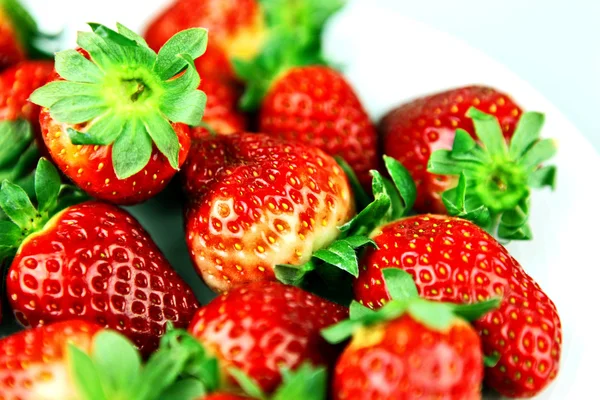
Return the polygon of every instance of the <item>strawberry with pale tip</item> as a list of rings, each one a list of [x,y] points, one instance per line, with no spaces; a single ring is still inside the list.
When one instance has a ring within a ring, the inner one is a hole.
[[[99,24],[90,24],[93,32],[79,32],[77,42],[81,49],[58,52],[56,56],[57,79],[31,94],[31,101],[42,106],[40,121],[44,140],[54,160],[63,173],[89,194],[99,199],[121,204],[131,204],[143,201],[155,195],[164,188],[185,160],[190,144],[188,125],[199,126],[206,102],[206,95],[198,89],[200,79],[192,62],[206,50],[207,30],[195,28],[179,32],[156,53],[150,49],[142,38],[119,23],[117,32]]]

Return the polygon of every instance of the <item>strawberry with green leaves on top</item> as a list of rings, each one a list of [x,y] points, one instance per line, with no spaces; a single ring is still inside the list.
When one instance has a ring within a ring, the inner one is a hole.
[[[189,286],[178,276],[145,230],[128,212],[110,204],[93,201],[81,203],[82,199],[66,185],[61,185],[58,173],[49,161],[41,159],[35,174],[36,208],[21,187],[7,181],[3,182],[0,192],[0,206],[10,220],[0,222],[0,249],[2,258],[15,256],[7,273],[6,292],[17,320],[28,328],[71,319],[83,319],[118,331],[127,336],[144,354],[148,354],[156,348],[168,321],[179,327],[186,327],[199,305]]]
[[[352,303],[350,310],[350,319],[323,330],[323,336],[332,343],[339,343],[352,336],[351,341],[336,364],[331,397],[335,400],[351,399],[356,400],[411,400],[417,398],[459,400],[480,400],[483,375],[483,356],[481,350],[481,343],[476,331],[465,321],[479,318],[498,305],[498,299],[477,304],[461,305],[428,301],[418,297],[416,287],[409,274],[402,271],[383,268],[386,284],[397,297],[376,312],[368,309],[356,302]]]
[[[146,200],[162,190],[184,162],[190,145],[188,125],[199,126],[206,101],[206,95],[198,89],[200,79],[192,62],[206,50],[207,30],[195,28],[179,32],[156,53],[150,49],[142,38],[119,23],[117,32],[99,24],[90,24],[93,32],[79,32],[77,42],[81,49],[58,52],[56,56],[57,79],[32,93],[31,101],[42,106],[40,120],[43,137],[52,157],[63,173],[89,194],[99,199],[121,204],[132,204]]]
[[[0,396],[6,400],[103,400],[126,399],[149,400],[172,399],[193,399],[193,397],[166,397],[176,389],[192,385],[199,386],[201,382],[182,382],[179,378],[193,355],[183,346],[156,351],[144,365],[133,344],[116,332],[102,329],[99,325],[80,320],[70,320],[23,331],[0,340]]]
[[[506,94],[487,87],[472,86],[451,90],[416,100],[390,111],[381,121],[382,146],[384,153],[399,160],[409,170],[417,185],[418,194],[414,208],[420,212],[444,213],[468,219],[506,239],[526,240],[531,238],[528,217],[531,188],[554,187],[556,172],[555,166],[541,166],[556,153],[556,145],[552,140],[539,138],[544,119],[543,114],[532,112],[523,113],[520,107]]]

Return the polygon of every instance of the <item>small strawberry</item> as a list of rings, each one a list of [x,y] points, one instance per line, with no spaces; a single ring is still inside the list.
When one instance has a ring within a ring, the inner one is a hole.
[[[540,164],[550,158],[555,152],[555,146],[551,140],[538,140],[544,117],[538,113],[523,113],[521,109],[508,95],[486,87],[473,86],[448,91],[416,100],[390,111],[381,121],[382,146],[384,153],[399,160],[410,172],[416,182],[418,194],[414,208],[420,212],[446,213],[475,221],[487,229],[496,229],[494,221],[499,220],[498,236],[508,239],[528,239],[532,236],[527,223],[530,191],[529,187],[553,186],[556,172],[554,167],[541,168]],[[459,182],[460,174],[464,175],[464,183]]]
[[[505,248],[487,233],[472,223],[463,219],[434,215],[421,215],[398,220],[382,227],[371,235],[378,249],[368,248],[360,261],[360,274],[354,285],[355,298],[369,308],[380,308],[394,295],[383,279],[382,268],[398,268],[409,272],[414,278],[420,295],[428,299],[458,303],[470,303],[502,295],[502,301],[498,309],[475,322],[475,327],[481,335],[484,353],[493,358],[498,358],[498,364],[486,370],[486,383],[502,394],[512,397],[532,397],[546,387],[555,377],[558,371],[561,348],[561,322],[555,305]]]
[[[410,276],[403,271],[383,269],[387,284],[400,298],[390,302],[384,308],[375,312],[365,308],[356,302],[351,305],[350,319],[323,331],[324,337],[332,343],[339,343],[352,335],[352,340],[337,362],[333,379],[332,396],[334,400],[350,399],[357,400],[411,400],[417,398],[459,400],[470,400],[481,399],[481,389],[483,377],[483,358],[480,339],[475,331],[463,318],[477,318],[497,305],[499,301],[490,301],[476,305],[460,306],[447,303],[431,302],[418,297],[416,288]]]
[[[319,330],[346,318],[347,312],[346,308],[318,297],[299,288],[274,282],[249,284],[245,287],[232,290],[218,297],[198,311],[189,327],[189,332],[212,354],[218,359],[220,369],[229,380],[233,377],[242,387],[246,387],[244,379],[241,379],[238,369],[255,381],[262,390],[269,393],[276,389],[281,382],[282,376],[280,369],[295,370],[305,363],[324,366],[329,366],[335,358],[337,351],[335,347],[327,344],[320,336]]]
[[[176,381],[191,355],[183,347],[173,350],[156,352],[144,366],[140,356],[132,344],[122,336],[113,331],[103,330],[99,325],[79,320],[69,320],[24,331],[0,340],[0,397],[6,400],[63,400],[70,399],[85,400],[92,399],[99,400],[122,399],[154,400],[172,398],[162,395],[173,391],[172,386],[181,387],[184,383]]]
[[[40,121],[45,142],[54,160],[63,173],[89,194],[100,199],[121,204],[131,204],[143,201],[153,196],[164,188],[185,160],[190,142],[188,125],[199,125],[206,101],[204,93],[198,90],[200,80],[192,62],[206,49],[207,33],[205,29],[196,28],[180,32],[164,45],[157,54],[149,48],[141,37],[118,23],[118,33],[101,25],[91,24],[93,32],[80,32],[78,38],[79,51],[67,50],[56,54],[57,79],[34,92],[31,101],[44,107],[41,112]]]
[[[189,159],[182,171],[186,191],[192,197],[186,214],[186,231],[188,248],[197,269],[209,287],[217,291],[223,291],[254,281],[275,279],[274,267],[279,264],[302,265],[310,261],[314,251],[330,246],[340,234],[339,228],[353,216],[352,196],[346,176],[335,160],[318,149],[304,145],[288,143],[266,135],[241,133],[207,138],[193,143]],[[354,258],[353,249],[347,248]]]
[[[205,137],[211,133],[226,134],[246,131],[247,123],[246,116],[236,108],[241,94],[240,89],[236,83],[204,76],[199,87],[207,94],[207,100],[206,107],[202,121],[201,126],[192,128],[190,134],[193,139]]]
[[[20,186],[4,181],[0,194],[0,206],[11,220],[2,222],[3,235],[0,247],[7,254],[18,249],[8,272],[6,291],[17,320],[26,327],[39,326],[52,322],[76,318],[91,321],[119,331],[131,339],[142,352],[147,354],[157,347],[159,338],[164,332],[167,321],[171,321],[177,326],[187,326],[199,304],[188,285],[178,276],[144,229],[128,212],[108,204],[97,202],[87,202],[67,207],[64,201],[74,202],[78,199],[59,198],[59,194],[65,191],[53,166],[46,159],[41,159],[35,176],[36,209]]]

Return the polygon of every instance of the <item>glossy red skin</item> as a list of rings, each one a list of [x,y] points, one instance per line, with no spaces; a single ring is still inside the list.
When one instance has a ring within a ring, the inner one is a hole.
[[[0,71],[25,59],[25,51],[17,36],[16,28],[13,23],[1,8],[3,8],[0,5]]]
[[[293,67],[272,84],[261,106],[259,124],[259,131],[289,140],[299,141],[320,148],[332,156],[341,155],[354,170],[363,186],[370,188],[371,182],[369,170],[378,168],[377,143],[377,136],[375,128],[353,89],[340,73],[328,67],[321,66]]]
[[[230,81],[226,81],[207,76],[201,79],[200,89],[207,95],[207,102],[203,118],[201,123],[206,124],[218,134],[230,134],[236,132],[246,132],[247,122],[246,116],[237,107],[238,102],[241,95],[241,87],[235,83]],[[193,139],[206,137],[211,134],[203,127],[192,127],[190,134]]]
[[[406,314],[396,320],[365,328],[365,332],[356,334],[340,358],[335,368],[332,391],[332,400],[409,400],[418,399],[472,400],[481,399],[481,385],[483,378],[483,359],[480,340],[477,334],[469,324],[461,320],[457,320],[444,332],[434,331],[413,320],[410,316]]]
[[[22,331],[0,340],[0,395],[4,399],[10,400],[17,399],[32,399],[30,389],[38,384],[50,384],[55,377],[59,384],[65,382],[55,375],[61,367],[67,370],[67,346],[70,342],[86,353],[90,352],[94,335],[102,328],[98,325],[80,320],[71,320]],[[64,391],[69,391],[69,388],[60,388]]]
[[[332,366],[338,353],[338,348],[329,344],[320,336],[320,330],[346,318],[349,313],[346,308],[318,297],[299,288],[275,282],[253,283],[245,287],[232,290],[218,297],[198,311],[189,327],[189,331],[219,359],[222,369],[232,365],[240,369],[257,382],[264,391],[270,392],[277,388],[281,381],[280,368],[294,369],[304,362],[310,362],[316,365]]]
[[[427,170],[427,164],[432,152],[441,149],[452,149],[456,129],[460,128],[465,130],[475,137],[472,120],[464,115],[472,105],[484,112],[492,114],[498,118],[503,128],[505,138],[509,140],[512,136],[522,112],[521,108],[506,94],[491,88],[479,86],[472,86],[451,90],[418,99],[394,109],[384,116],[380,125],[380,129],[383,153],[400,161],[410,172],[417,186],[417,197],[414,209],[424,214],[428,212],[446,214],[446,209],[439,195],[456,185],[456,178],[431,174]]]
[[[156,51],[175,34],[182,30],[194,27],[202,27],[209,30],[209,38],[207,51],[195,62],[197,70],[202,78],[210,76],[228,79],[235,79],[233,69],[229,60],[233,56],[230,46],[231,41],[253,29],[260,31],[259,22],[264,18],[258,1],[254,0],[179,0],[174,2],[153,20],[148,27],[144,36],[150,47]]]
[[[40,123],[44,141],[55,163],[64,174],[89,195],[98,199],[117,204],[128,205],[139,203],[151,198],[164,189],[177,171],[171,167],[166,157],[154,146],[149,163],[141,171],[130,177],[122,180],[118,179],[112,166],[112,146],[73,145],[66,131],[67,125],[59,123],[52,118],[47,108],[42,108],[40,115]],[[179,165],[183,164],[187,156],[191,142],[189,135],[189,127],[184,124],[172,124],[180,142]]]
[[[254,281],[276,280],[273,268],[278,264],[300,265],[308,261],[314,251],[332,242],[339,234],[338,228],[353,216],[354,211],[349,184],[345,175],[334,159],[317,148],[284,142],[271,136],[247,133],[213,137],[194,142],[188,161],[182,171],[184,186],[191,199],[185,216],[188,248],[197,270],[211,289],[220,292]]]
[[[490,355],[497,351],[501,357],[497,367],[486,369],[486,384],[508,397],[531,397],[537,394],[553,380],[558,371],[562,340],[560,319],[555,305],[503,246],[484,231],[470,222],[456,218],[432,215],[424,215],[403,219],[385,226],[373,237],[380,250],[368,249],[360,261],[360,274],[354,285],[355,298],[363,304],[371,308],[381,307],[390,297],[383,279],[381,269],[391,267],[404,269],[414,277],[421,296],[433,300],[461,303],[468,303],[503,295],[503,300],[499,308],[489,313],[474,324],[482,339],[484,353]]]
[[[26,327],[37,326],[53,322],[77,318],[97,323],[101,326],[117,330],[131,339],[143,353],[148,354],[155,349],[168,321],[179,327],[186,327],[199,305],[190,288],[175,272],[143,227],[127,212],[109,204],[97,202],[88,202],[69,208],[57,216],[40,232],[29,237],[20,248],[9,269],[6,290],[17,320]]]

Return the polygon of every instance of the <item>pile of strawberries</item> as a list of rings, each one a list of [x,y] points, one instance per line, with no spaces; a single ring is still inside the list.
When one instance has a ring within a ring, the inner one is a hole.
[[[143,37],[122,25],[112,28],[97,24],[78,34],[77,47],[48,56],[34,46],[42,34],[17,0],[0,0],[0,258],[3,269],[3,293],[17,321],[26,329],[0,340],[0,400],[188,399],[193,400],[269,399],[292,400],[481,399],[483,386],[509,397],[535,397],[557,377],[561,352],[561,323],[555,304],[497,240],[528,240],[534,235],[528,223],[531,189],[554,185],[555,167],[543,165],[556,152],[554,141],[540,138],[544,114],[524,111],[508,94],[478,86],[459,88],[421,98],[393,109],[375,126],[344,74],[328,64],[320,49],[323,24],[344,5],[336,0],[176,0],[148,26]],[[184,206],[186,244],[197,272],[217,297],[202,306],[188,284],[175,271],[142,225],[121,206],[140,204],[164,190]]]

